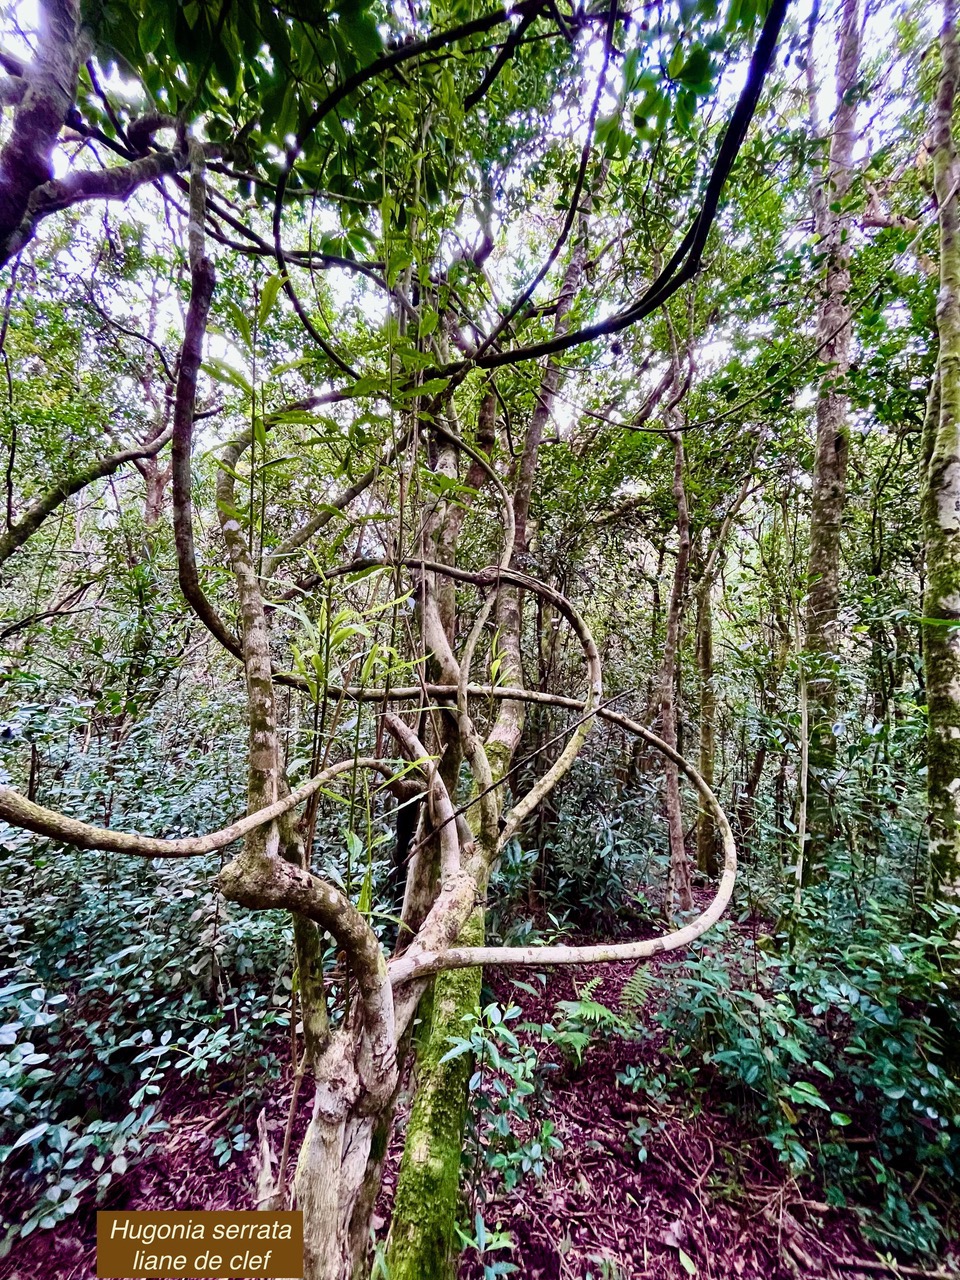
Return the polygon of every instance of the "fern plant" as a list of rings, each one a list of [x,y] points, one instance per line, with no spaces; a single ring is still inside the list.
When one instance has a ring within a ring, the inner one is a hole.
[[[602,979],[596,975],[579,988],[574,984],[576,999],[558,1001],[554,1008],[554,1025],[544,1027],[545,1037],[578,1066],[582,1063],[584,1053],[594,1034],[603,1031],[630,1038],[634,1030],[618,1013],[593,998],[593,994]]]
[[[652,991],[656,985],[656,979],[647,964],[640,962],[622,988],[619,1002],[622,1015],[626,1018],[635,1019],[646,1003]]]

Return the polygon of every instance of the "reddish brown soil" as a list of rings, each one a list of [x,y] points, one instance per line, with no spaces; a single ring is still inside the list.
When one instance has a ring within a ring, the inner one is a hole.
[[[644,1061],[668,1074],[673,1065],[662,1052],[662,1036],[636,1042],[607,1037],[590,1044],[581,1067],[569,1067],[553,1076],[547,1111],[564,1148],[547,1166],[543,1181],[526,1180],[510,1193],[494,1186],[488,1174],[479,1199],[487,1226],[511,1233],[515,1250],[487,1256],[512,1259],[522,1280],[685,1280],[693,1274],[705,1280],[740,1277],[746,1280],[786,1280],[798,1276],[880,1276],[886,1272],[860,1237],[854,1216],[812,1200],[778,1165],[763,1140],[744,1133],[742,1123],[719,1107],[694,1106],[681,1090],[657,1101],[633,1092],[615,1079],[628,1064]],[[535,1001],[512,985],[506,972],[495,975],[491,984],[501,1003],[521,1003],[529,1021],[548,1020],[557,999],[573,999],[591,977],[601,977],[592,998],[616,1010],[621,989],[635,965],[584,966],[553,974],[544,995]],[[482,1280],[483,1270],[475,1254],[463,1260],[460,1280]],[[649,1122],[643,1162],[630,1133],[641,1119]],[[643,1014],[648,1022],[654,1010],[648,1003]],[[861,1258],[868,1268],[851,1265]]]
[[[25,1240],[16,1242],[9,1256],[0,1262],[0,1280],[96,1280],[95,1208],[129,1211],[247,1209],[253,1206],[254,1175],[252,1158],[243,1152],[227,1168],[219,1168],[212,1144],[225,1124],[221,1105],[208,1098],[167,1098],[163,1114],[169,1126],[151,1154],[110,1186],[106,1200],[99,1206],[85,1203],[76,1215],[48,1231],[39,1230]],[[284,1084],[283,1091],[289,1101],[289,1090]]]

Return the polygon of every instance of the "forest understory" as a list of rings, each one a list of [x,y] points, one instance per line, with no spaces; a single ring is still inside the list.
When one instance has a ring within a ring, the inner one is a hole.
[[[490,1241],[482,1253],[473,1242],[460,1257],[459,1280],[509,1273],[521,1280],[715,1280],[730,1276],[747,1280],[873,1280],[882,1276],[953,1280],[960,1276],[960,1206],[943,1203],[945,1233],[938,1264],[912,1266],[864,1239],[857,1205],[827,1205],[817,1178],[789,1175],[735,1093],[715,1079],[692,1090],[677,1081],[678,1058],[656,1016],[669,1001],[675,972],[643,998],[630,1040],[610,1029],[595,1028],[576,1061],[545,1045],[541,1036],[561,1000],[576,1005],[586,987],[594,1001],[612,1014],[637,967],[623,964],[581,965],[547,975],[535,986],[496,969],[486,976],[484,998],[519,1010],[520,1043],[538,1046],[551,1084],[536,1094],[522,1118],[511,1116],[510,1140],[527,1153],[548,1116],[558,1148],[535,1155],[515,1186],[506,1190],[501,1170],[491,1170],[474,1143],[475,1158],[463,1157],[464,1225],[479,1208]],[[250,1123],[250,1154],[240,1154],[226,1170],[217,1161],[213,1140],[232,1110],[219,1108],[215,1081],[195,1093],[180,1085],[162,1099],[160,1114],[169,1126],[147,1159],[113,1183],[99,1209],[250,1209],[263,1168],[255,1139],[259,1126]],[[64,1228],[20,1241],[0,1264],[0,1280],[97,1280],[94,1205],[91,1201]],[[373,1223],[379,1241],[386,1242],[409,1102],[405,1090]],[[290,1120],[292,1073],[287,1070],[261,1108],[267,1131],[279,1138]],[[727,946],[764,936],[771,921],[748,917],[726,939]],[[845,1136],[849,1143],[870,1146],[872,1115],[865,1109]],[[498,1143],[487,1114],[474,1106],[471,1124],[488,1150]],[[296,1103],[293,1134],[301,1140],[309,1119],[311,1099],[304,1091]],[[633,1072],[653,1086],[645,1093],[631,1089],[623,1074]],[[661,958],[649,962],[650,970],[682,968],[684,963]],[[484,1272],[494,1260],[510,1265],[510,1272]],[[0,1214],[10,1216],[18,1206],[0,1202]]]

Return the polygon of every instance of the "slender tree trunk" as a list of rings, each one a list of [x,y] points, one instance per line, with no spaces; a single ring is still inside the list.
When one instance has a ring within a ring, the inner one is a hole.
[[[677,506],[678,549],[668,611],[661,681],[661,736],[668,745],[676,751],[678,742],[678,722],[676,696],[677,668],[683,609],[687,586],[691,545],[689,513],[684,480],[684,451],[681,433],[673,430],[670,435],[675,457],[673,491]],[[677,907],[680,911],[692,910],[693,904],[689,860],[685,849],[678,767],[668,759],[665,764],[666,782],[666,807],[669,837],[670,867],[664,903],[664,912],[669,918]]]
[[[752,468],[745,476],[718,529],[708,536],[705,555],[701,563],[697,588],[696,649],[700,688],[700,772],[709,785],[713,786],[716,770],[716,738],[717,700],[714,671],[712,591],[720,570],[727,542],[736,517],[752,493]],[[697,829],[697,865],[700,870],[713,878],[719,873],[720,838],[715,817],[701,799],[698,810]]]
[[[717,698],[714,682],[711,581],[705,578],[697,592],[696,647],[700,690],[700,732],[699,771],[706,782],[713,788],[715,775]],[[712,879],[718,874],[718,837],[715,817],[701,800],[697,818],[697,867]]]
[[[937,309],[939,356],[923,433],[922,507],[926,554],[927,582],[924,606],[923,650],[928,709],[927,791],[929,818],[929,885],[935,895],[956,895],[960,890],[960,213],[956,191],[960,173],[952,132],[953,112],[960,74],[960,57],[956,29],[956,0],[944,0],[944,20],[941,35],[942,65],[931,134],[940,234],[940,287]]]
[[[755,800],[766,760],[767,748],[765,743],[761,743],[755,751],[741,790],[737,798],[735,813],[735,829],[738,848],[745,857],[750,851],[755,821]]]
[[[836,79],[836,109],[830,124],[830,144],[825,175],[815,183],[813,194],[814,222],[826,260],[817,319],[817,338],[821,361],[827,366],[816,405],[816,448],[811,507],[805,652],[810,705],[809,786],[806,807],[807,849],[804,856],[804,875],[808,879],[821,863],[824,849],[833,834],[832,781],[836,757],[836,719],[839,631],[841,527],[845,508],[848,449],[848,397],[843,384],[850,364],[851,332],[849,214],[842,208],[850,188],[856,128],[861,32],[860,0],[842,0]],[[817,121],[816,93],[811,67],[811,118],[816,134],[823,136]]]

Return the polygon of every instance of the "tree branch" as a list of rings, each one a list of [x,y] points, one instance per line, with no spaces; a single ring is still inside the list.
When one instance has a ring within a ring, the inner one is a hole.
[[[728,819],[716,796],[695,768],[676,751],[639,723],[617,713],[608,712],[606,718],[641,737],[667,757],[693,784],[716,820],[724,848],[724,865],[717,892],[708,907],[686,926],[660,937],[630,943],[587,946],[503,947],[452,948],[444,951],[409,950],[389,963],[390,980],[395,987],[440,971],[489,964],[513,966],[542,966],[640,960],[668,951],[688,946],[720,919],[731,899],[736,877],[737,851]]]
[[[29,68],[19,67],[27,82],[25,91],[14,113],[10,134],[0,153],[0,266],[6,264],[26,242],[22,229],[35,190],[51,179],[53,153],[61,129],[74,102],[80,61],[80,17],[78,0],[41,0],[39,9],[40,29],[37,55]]]
[[[188,226],[191,290],[178,369],[174,406],[172,463],[172,491],[173,521],[179,583],[185,599],[212,635],[234,656],[242,657],[241,645],[227,629],[205,594],[200,583],[196,561],[192,514],[192,446],[197,386],[207,322],[215,283],[214,269],[204,250],[203,235],[205,200],[202,156],[194,151],[191,161],[190,211]]]
[[[767,73],[774,60],[779,36],[790,0],[773,0],[751,60],[746,81],[721,142],[701,206],[673,256],[655,280],[633,305],[601,322],[523,348],[487,353],[480,357],[456,362],[425,372],[425,377],[459,376],[473,368],[493,368],[555,354],[626,329],[653,313],[699,272],[707,237],[715,219],[723,189],[735,162],[756,109]]]
[[[35,804],[11,788],[0,786],[0,819],[12,825],[78,848],[132,854],[142,857],[179,858],[201,855],[221,849],[280,816],[303,802],[332,779],[355,768],[373,769],[389,776],[393,766],[387,760],[366,757],[341,761],[317,774],[296,791],[216,832],[204,836],[166,839],[98,827]]]
[[[171,439],[173,433],[171,429],[164,432],[148,445],[125,450],[98,460],[56,484],[53,488],[29,505],[20,519],[0,536],[0,565],[28,540],[52,512],[60,506],[70,497],[98,479],[112,475],[124,465],[142,458],[156,456]]]

